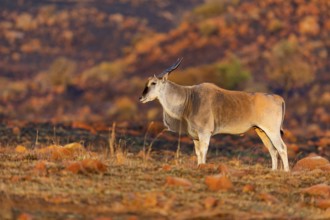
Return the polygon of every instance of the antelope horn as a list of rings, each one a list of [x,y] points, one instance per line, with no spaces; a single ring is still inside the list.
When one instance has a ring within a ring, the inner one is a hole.
[[[171,66],[165,70],[156,77],[161,78],[165,75],[168,74],[178,68],[178,67],[183,59],[184,58],[178,58],[176,62]]]

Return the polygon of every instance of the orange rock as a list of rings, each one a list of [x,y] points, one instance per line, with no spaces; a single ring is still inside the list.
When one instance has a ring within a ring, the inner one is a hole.
[[[198,169],[203,170],[215,170],[216,169],[216,165],[214,164],[200,164],[198,167]]]
[[[33,170],[37,175],[45,175],[47,174],[47,170],[45,162],[41,161],[37,163],[36,163]]]
[[[20,153],[26,153],[27,151],[26,147],[22,146],[23,145],[19,145],[15,148],[15,152]]]
[[[163,165],[162,169],[165,171],[170,171],[172,168],[170,165],[166,164],[164,165]]]
[[[206,209],[210,209],[216,206],[218,202],[217,199],[216,199],[213,197],[210,196],[204,199],[204,206]]]
[[[312,157],[307,157],[300,160],[296,163],[292,170],[293,171],[300,171],[309,170],[313,170],[326,165],[329,164],[329,161],[326,159],[322,157],[318,156],[310,156]]]
[[[315,206],[319,208],[326,209],[330,208],[330,199],[320,199],[315,201]]]
[[[311,195],[311,196],[315,196],[328,197],[330,196],[330,186],[329,186],[326,184],[318,184],[316,185],[302,189],[301,192]]]
[[[86,159],[81,161],[82,166],[85,170],[85,171],[89,172],[93,172],[102,173],[106,171],[107,170],[107,166],[105,164],[98,160],[94,159]]]
[[[107,170],[107,166],[100,161],[95,159],[85,159],[81,161],[69,164],[66,168],[66,170],[76,174],[79,173],[102,173],[106,171]]]
[[[79,162],[77,162],[69,164],[66,168],[66,170],[71,172],[75,174],[79,173],[80,171],[81,173],[83,169],[82,166]]]
[[[225,176],[220,174],[218,175],[208,176],[205,178],[205,182],[209,189],[213,191],[219,191],[217,190],[225,191],[229,190],[233,188],[233,184],[232,183],[227,176]]]
[[[156,207],[158,203],[158,198],[159,194],[154,192],[149,192],[151,193],[146,193],[143,197],[142,202],[144,207],[148,207],[153,208],[151,207]]]
[[[25,213],[20,214],[17,218],[17,220],[32,220],[33,219],[32,215]]]
[[[249,184],[245,185],[242,189],[242,192],[251,192],[255,191],[255,187],[253,185]]]
[[[72,158],[72,154],[71,151],[70,151],[66,149],[61,147],[57,147],[56,149],[55,147],[51,153],[51,159],[54,160],[60,160]]]
[[[191,187],[192,185],[192,183],[188,180],[183,178],[168,176],[166,179],[166,185],[171,186],[176,186]]]

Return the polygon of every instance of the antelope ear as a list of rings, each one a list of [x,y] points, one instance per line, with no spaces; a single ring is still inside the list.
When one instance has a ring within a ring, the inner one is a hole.
[[[166,73],[162,78],[163,83],[164,82],[167,81],[169,73]]]

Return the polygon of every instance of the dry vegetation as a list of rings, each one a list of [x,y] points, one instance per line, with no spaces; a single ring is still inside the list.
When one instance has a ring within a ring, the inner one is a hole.
[[[57,218],[81,218],[96,219],[101,216],[116,219],[129,219],[133,216],[137,219],[155,218],[166,219],[183,219],[220,217],[221,218],[253,218],[294,218],[317,219],[330,217],[330,213],[326,209],[330,206],[329,193],[329,171],[316,170],[291,173],[273,172],[262,167],[266,164],[250,165],[242,165],[239,160],[228,160],[222,157],[222,163],[218,162],[219,158],[211,160],[212,164],[197,168],[195,158],[186,155],[180,157],[178,161],[172,157],[165,159],[164,152],[158,152],[146,161],[138,155],[117,153],[114,157],[108,158],[105,153],[93,153],[79,149],[79,153],[75,156],[69,151],[58,152],[52,147],[52,152],[42,153],[43,149],[35,151],[29,151],[2,149],[1,155],[1,218],[16,218],[24,214],[28,214],[34,219]],[[325,186],[313,186],[321,183]],[[307,189],[312,186],[317,189]]]
[[[191,141],[185,137],[181,138],[181,153],[176,154],[177,136],[160,132],[157,124],[151,124],[146,134],[142,135],[141,130],[126,130],[123,125],[113,126],[110,133],[106,130],[95,130],[96,126],[91,127],[75,124],[76,128],[68,126],[45,125],[40,127],[39,133],[28,137],[23,131],[27,127],[39,127],[30,123],[17,132],[17,126],[12,129],[24,145],[12,145],[0,148],[0,218],[5,219],[61,219],[65,218],[84,219],[176,219],[241,218],[248,219],[281,218],[312,219],[329,218],[330,198],[330,164],[327,159],[309,153],[309,148],[303,149],[290,145],[290,161],[292,172],[270,171],[270,159],[267,152],[255,135],[248,133],[247,137],[222,136],[220,141],[212,138],[208,164],[197,167]],[[79,143],[70,143],[70,137],[81,142],[85,142],[85,146]],[[293,141],[296,137],[289,135],[285,138]],[[9,130],[8,126],[2,133]]]

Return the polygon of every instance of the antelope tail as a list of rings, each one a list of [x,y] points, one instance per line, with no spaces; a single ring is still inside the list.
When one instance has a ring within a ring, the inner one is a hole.
[[[285,101],[283,99],[282,106],[282,119],[280,131],[282,137],[284,135],[283,124],[285,113],[285,107],[286,109],[285,105]]]

